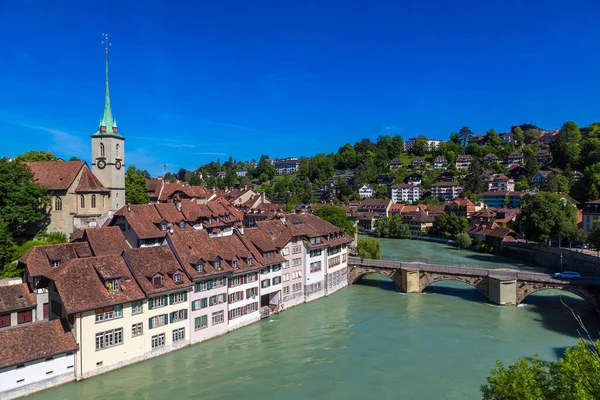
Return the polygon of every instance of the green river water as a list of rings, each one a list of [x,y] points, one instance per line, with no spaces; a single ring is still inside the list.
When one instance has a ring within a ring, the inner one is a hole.
[[[440,282],[433,285],[423,294],[401,294],[396,292],[392,282],[378,275],[363,277],[363,284],[350,286],[331,296],[308,304],[301,305],[274,317],[200,344],[86,380],[42,392],[27,398],[32,400],[191,399],[480,399],[479,388],[497,358],[510,364],[519,356],[529,356],[536,352],[544,360],[554,360],[577,341],[577,326],[570,313],[559,301],[561,297],[579,313],[592,331],[598,331],[600,324],[590,307],[582,299],[557,291],[543,291],[528,297],[521,307],[501,307],[488,304],[482,294],[464,283]],[[388,257],[407,256],[445,263],[459,262],[483,267],[528,268],[512,261],[487,255],[457,250],[443,244],[383,239],[382,245],[383,254]]]

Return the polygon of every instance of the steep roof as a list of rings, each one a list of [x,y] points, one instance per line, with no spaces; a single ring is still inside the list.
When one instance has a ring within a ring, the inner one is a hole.
[[[22,284],[10,285],[4,285],[0,286],[0,313],[34,307],[37,304],[32,294],[29,290],[27,284],[23,283]]]
[[[33,173],[36,183],[44,187],[49,190],[67,190],[73,183],[79,172],[84,166],[86,162],[80,161],[50,161],[46,162],[27,162],[23,164],[28,166]]]
[[[185,273],[180,284],[173,281],[173,275],[177,270],[184,271],[169,246],[155,246],[153,247],[148,247],[125,250],[125,256],[130,267],[141,289],[147,294],[151,294],[184,288],[190,286],[191,282]],[[163,285],[160,287],[155,287],[151,280],[157,273],[163,275]]]
[[[114,255],[103,256],[72,260],[53,276],[53,280],[60,295],[64,306],[68,314],[110,306],[143,299],[145,297],[133,278],[122,257]],[[110,279],[121,279],[121,288],[120,292],[109,293],[105,283]]]
[[[273,219],[275,220],[261,221],[256,223],[257,227],[270,239],[275,247],[280,248],[285,247],[293,237],[291,229],[278,219]]]
[[[431,223],[435,221],[435,218],[434,218],[426,213],[421,211],[413,211],[415,212],[411,212],[403,213],[402,215],[403,219],[412,221],[420,223]]]
[[[2,356],[0,359],[0,368],[11,366],[72,351],[76,351],[79,348],[66,322],[64,324],[59,320],[47,321],[24,325],[20,325],[6,329],[0,330],[0,353]]]
[[[110,255],[120,255],[125,250],[129,249],[130,247],[125,238],[120,228],[116,226],[109,226],[111,227],[91,228],[85,229],[84,238],[89,244],[95,256]]]
[[[38,246],[33,248],[19,259],[19,263],[24,264],[30,276],[43,276],[50,277],[55,273],[60,270],[66,265],[68,261],[79,258],[92,257],[93,255],[91,248],[87,242],[76,242],[78,243],[58,244],[54,245]],[[60,264],[56,267],[52,267],[51,262],[57,261]]]
[[[115,217],[124,217],[137,236],[141,239],[159,238],[165,236],[166,232],[160,230],[157,225],[161,223],[164,220],[158,212],[153,204],[140,204],[138,205],[128,205],[123,207],[115,213]]]
[[[219,275],[231,272],[234,270],[226,261],[221,264],[221,270],[216,270],[211,263],[218,256],[223,259],[224,258],[220,253],[220,249],[216,247],[217,242],[209,238],[208,234],[205,230],[179,232],[168,235],[168,239],[185,270],[192,279],[200,278],[215,275]],[[204,261],[204,265],[203,272],[199,272],[194,268],[199,260]]]
[[[85,167],[82,172],[82,174],[78,185],[74,192],[79,193],[86,193],[90,192],[105,193],[111,193],[100,181],[89,169],[90,168]]]

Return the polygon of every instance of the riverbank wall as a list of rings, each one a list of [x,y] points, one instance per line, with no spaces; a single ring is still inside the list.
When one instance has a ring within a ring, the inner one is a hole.
[[[600,276],[600,258],[585,254],[567,250],[550,247],[533,243],[509,242],[502,245],[500,253],[502,256],[537,265],[548,269],[553,272],[570,271],[574,271],[586,276]]]

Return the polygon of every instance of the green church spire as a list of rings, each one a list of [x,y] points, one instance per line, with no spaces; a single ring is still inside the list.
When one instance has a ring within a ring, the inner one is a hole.
[[[103,115],[97,132],[92,135],[92,137],[99,136],[123,137],[118,132],[116,121],[113,116],[110,102],[109,79],[109,60],[108,56],[110,43],[108,34],[103,34],[104,39],[102,44],[105,44],[105,60],[106,66],[105,87],[105,98]]]

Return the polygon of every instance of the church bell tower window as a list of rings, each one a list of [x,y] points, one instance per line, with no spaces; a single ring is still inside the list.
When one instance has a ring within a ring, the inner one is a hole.
[[[99,146],[99,151],[100,157],[105,157],[105,148],[103,143],[100,143]]]

